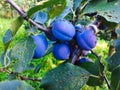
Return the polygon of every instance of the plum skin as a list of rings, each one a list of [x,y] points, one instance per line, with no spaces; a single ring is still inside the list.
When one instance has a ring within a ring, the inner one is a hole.
[[[79,32],[77,32],[76,37],[78,45],[81,49],[86,50],[88,50],[86,51],[90,50],[96,46],[97,40],[96,36],[95,35],[92,30],[85,30],[85,31],[81,33]]]
[[[59,19],[55,21],[52,25],[52,33],[56,39],[63,41],[68,41],[72,39],[75,34],[75,27],[68,21],[63,19]]]
[[[75,26],[75,29],[80,32],[82,32],[86,29],[81,25],[79,24]]]
[[[81,60],[80,58],[78,62],[80,63],[89,62],[93,62],[88,58],[81,58]]]
[[[82,51],[83,56],[86,56],[87,55],[89,51],[85,50]]]
[[[32,36],[32,40],[33,39],[36,46],[34,51],[34,55],[33,58],[42,58],[40,57],[44,56],[46,50],[48,46],[48,43],[45,36],[41,34],[34,36]]]
[[[69,58],[70,54],[70,49],[68,44],[60,43],[58,43],[54,45],[53,48],[52,52],[54,57],[59,60],[65,60]]]

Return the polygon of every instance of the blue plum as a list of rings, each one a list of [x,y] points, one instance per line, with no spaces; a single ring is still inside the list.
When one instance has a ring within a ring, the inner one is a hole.
[[[88,50],[86,51],[90,50],[96,46],[97,40],[97,39],[93,31],[91,30],[86,30],[81,33],[78,32],[76,35],[76,39],[79,47],[84,50]]]
[[[55,38],[62,41],[68,41],[72,39],[75,34],[75,29],[73,25],[68,21],[63,19],[59,19],[55,21],[54,22],[52,25],[52,32]]]
[[[33,59],[34,58],[42,58],[40,57],[44,56],[46,50],[48,46],[48,43],[45,36],[41,34],[34,36],[32,36],[32,40],[33,39],[36,46],[34,53]]]
[[[82,33],[85,29],[86,31],[85,27],[79,24],[77,25],[75,25],[76,33],[76,35],[74,36],[75,40],[78,33]]]
[[[77,61],[80,63],[89,62],[93,62],[88,58],[82,58]]]
[[[79,24],[75,26],[75,29],[80,32],[83,32],[85,29],[86,28]]]
[[[82,51],[83,56],[87,55],[89,51],[85,50]]]
[[[70,49],[68,44],[62,43],[58,43],[54,45],[53,48],[52,52],[54,57],[59,60],[65,60],[69,58],[70,54]]]

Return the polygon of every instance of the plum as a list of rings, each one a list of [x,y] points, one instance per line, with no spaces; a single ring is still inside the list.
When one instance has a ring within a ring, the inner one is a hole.
[[[69,58],[70,54],[70,49],[68,44],[62,43],[58,43],[54,45],[53,48],[52,52],[54,57],[59,60],[65,60]]]
[[[89,51],[85,50],[82,51],[83,56],[86,56],[87,55]]]
[[[76,35],[76,40],[78,44],[79,47],[84,50],[88,50],[86,51],[90,50],[96,46],[97,40],[97,39],[93,31],[91,30],[86,30],[81,33],[79,31]]]
[[[83,32],[85,29],[86,28],[79,24],[77,25],[75,25],[75,29],[80,32]]]
[[[42,58],[40,57],[44,56],[46,50],[48,46],[48,43],[45,36],[41,34],[34,36],[32,36],[32,40],[33,39],[36,46],[35,51],[34,49],[34,54],[33,58]]]
[[[89,62],[93,62],[88,58],[82,58],[77,61],[80,63]]]
[[[75,29],[73,25],[68,21],[63,19],[59,19],[55,21],[54,22],[52,25],[52,33],[56,39],[60,40],[61,41],[68,41],[72,39],[75,34]]]

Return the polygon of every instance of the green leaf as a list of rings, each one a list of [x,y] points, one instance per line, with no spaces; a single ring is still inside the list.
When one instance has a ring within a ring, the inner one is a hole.
[[[114,22],[111,22],[107,21],[104,17],[100,16],[99,17],[101,20],[103,25],[107,26],[108,31],[109,30],[113,29],[118,25]]]
[[[66,6],[62,12],[58,17],[57,15],[57,19],[62,19],[66,17],[64,16],[66,16],[71,12],[72,12],[73,5],[73,1],[71,0],[65,0],[67,1],[67,5]]]
[[[32,18],[34,21],[40,24],[44,24],[47,20],[48,18],[46,13],[38,11],[39,12],[36,12]]]
[[[48,47],[45,53],[45,55],[47,55],[52,52],[53,46],[56,42],[57,41],[48,41]]]
[[[49,14],[49,18],[52,18],[60,14],[64,9],[66,5],[66,0],[48,0],[48,1],[43,3],[40,5],[35,6],[31,8],[27,11],[27,15],[29,19],[35,12],[36,12],[42,9],[47,8],[49,7],[50,9]]]
[[[72,0],[74,1],[73,8],[76,9],[79,7],[81,2],[83,1],[81,0]]]
[[[120,35],[120,28],[115,30],[117,31],[116,32],[119,37]]]
[[[4,37],[3,36],[3,40],[5,47],[4,46],[5,54],[10,44],[10,42],[12,39],[12,37],[16,35],[16,33],[19,29],[23,23],[23,19],[21,17],[17,17],[10,25],[11,25],[9,30],[7,30]],[[7,36],[6,37],[6,35],[7,35]]]
[[[90,62],[78,63],[77,65],[83,68],[88,71],[88,72],[92,74],[89,78],[88,83],[87,81],[87,85],[92,86],[99,86],[103,84],[104,79],[101,77],[100,76],[103,72],[104,71],[104,67],[102,63],[101,64],[100,60],[101,59],[97,60],[93,63],[94,62]]]
[[[37,33],[38,29],[36,27],[32,26],[31,28],[26,29],[26,30],[29,36],[30,35],[36,33]]]
[[[3,37],[3,43],[5,44],[12,40],[12,33],[10,29],[8,29]]]
[[[71,11],[70,7],[66,6],[66,7],[62,12],[57,18],[58,19],[62,19],[70,13]]]
[[[66,6],[70,7],[72,10],[73,6],[73,0],[65,0],[67,1],[67,5]]]
[[[104,69],[104,67],[102,63],[101,64],[100,60],[96,60],[93,64],[93,62],[87,62],[76,64],[85,69],[92,74],[98,76],[103,73]]]
[[[88,80],[90,74],[85,70],[79,67],[69,63],[63,63],[61,64],[57,67],[47,72],[43,78],[42,79],[41,84],[41,88],[44,88],[46,90],[80,90],[83,86]]]
[[[83,14],[97,12],[98,14],[99,15],[107,19],[107,21],[118,23],[120,23],[120,18],[119,20],[120,16],[120,12],[119,14],[120,6],[120,0],[116,0],[112,2],[107,2],[107,0],[94,0],[92,1],[87,5],[83,11]]]
[[[38,64],[35,69],[34,72],[34,73],[38,73],[41,67],[41,64]]]
[[[112,56],[108,58],[107,63],[108,61],[108,67],[109,71],[115,70],[113,69],[116,68],[119,64],[120,66],[120,36],[117,40],[116,39],[114,43],[115,47],[115,52]]]
[[[102,77],[98,76],[92,76],[92,74],[89,78],[88,83],[87,81],[87,85],[92,86],[99,86],[103,85],[104,79]]]
[[[19,29],[23,23],[24,19],[19,16],[19,17],[16,18],[11,24],[10,29],[12,33],[12,36],[14,36]]]
[[[120,66],[116,67],[112,72],[111,79],[111,84],[112,90],[120,90]]]
[[[22,81],[18,80],[14,80],[12,81],[8,81],[0,82],[0,90],[34,90],[33,87],[32,87],[26,83]]]
[[[30,60],[32,60],[34,52],[35,46],[33,39],[30,37],[28,37],[18,42],[17,43],[13,48],[11,54],[11,56],[15,63],[14,64],[15,71],[20,72],[21,72],[26,69],[28,64]]]
[[[49,18],[55,18],[53,17],[57,16],[65,9],[66,5],[66,0],[56,0],[60,2],[58,3],[60,4],[54,5],[52,6],[48,14]],[[55,1],[55,0],[54,0],[54,1]]]
[[[7,77],[8,80],[13,80],[17,79],[17,74],[19,73],[10,73]]]
[[[117,51],[117,47],[119,50],[120,46],[120,37],[117,38],[119,39],[114,40],[114,46],[116,49]]]

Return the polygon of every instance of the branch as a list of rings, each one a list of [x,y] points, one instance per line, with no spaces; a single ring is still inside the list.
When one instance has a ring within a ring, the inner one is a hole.
[[[36,81],[40,82],[41,80],[42,79],[32,78],[31,78],[19,75],[19,73],[17,72],[9,72],[9,74],[13,74],[14,75],[21,80],[27,80]]]
[[[82,50],[78,49],[76,50],[75,51],[75,52],[72,58],[71,63],[71,64],[75,64],[76,60],[78,60],[79,56],[82,54]]]
[[[92,50],[91,49],[91,53],[97,57],[98,58],[99,58],[98,54]]]
[[[40,30],[46,33],[49,33],[49,30],[46,28],[38,24],[31,19],[28,19],[27,15],[26,14],[14,1],[10,0],[4,0],[11,5],[18,13],[21,17],[27,21],[30,21],[31,24],[35,26]]]
[[[101,75],[105,81],[109,90],[111,89],[110,84],[105,74],[106,73],[102,73],[102,75]],[[98,58],[100,57],[98,56],[96,52],[95,54],[95,52],[91,50],[92,55],[93,54]]]
[[[103,72],[102,76],[104,79],[106,83],[109,90],[111,90],[111,87],[109,82],[105,74]]]
[[[18,74],[20,73],[16,72],[13,72],[9,70],[7,69],[9,68],[2,68],[4,69],[0,69],[0,72],[5,72],[9,74],[12,74],[19,78],[21,80],[27,80],[36,81],[40,82],[41,80],[42,79],[33,78],[25,77]]]
[[[27,80],[36,81],[40,82],[42,80],[40,79],[35,78],[31,78],[20,76],[18,77],[22,80]]]

